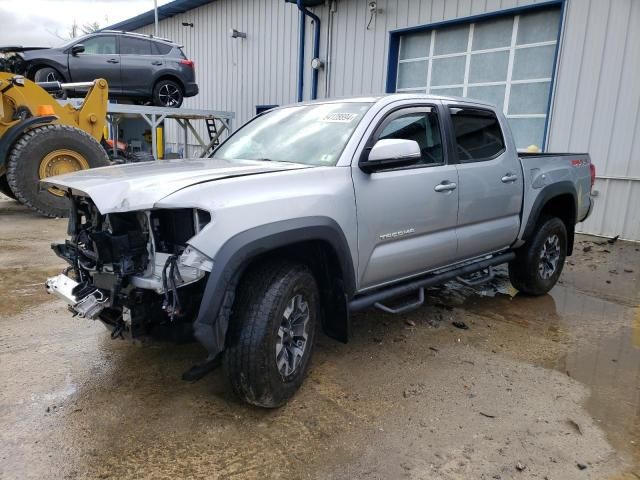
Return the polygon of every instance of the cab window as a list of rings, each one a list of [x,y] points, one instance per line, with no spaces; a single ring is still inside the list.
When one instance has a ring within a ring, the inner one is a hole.
[[[505,151],[505,144],[500,125],[496,116],[492,111],[476,109],[450,108],[458,158],[460,162],[473,162],[493,159]]]
[[[436,165],[444,163],[444,158],[440,128],[437,113],[433,110],[429,108],[421,111],[412,110],[411,112],[401,113],[396,116],[385,125],[377,140],[388,139],[403,139],[416,141],[420,147],[421,157],[415,165]]]

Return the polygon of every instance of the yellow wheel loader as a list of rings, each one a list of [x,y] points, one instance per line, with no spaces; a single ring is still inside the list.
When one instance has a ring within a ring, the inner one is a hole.
[[[44,178],[74,171],[109,165],[109,159],[100,142],[104,134],[108,100],[108,85],[104,79],[98,79],[93,82],[70,84],[51,82],[37,84],[19,75],[0,72],[0,191],[42,214],[51,217],[60,217],[68,215],[68,202],[63,191],[54,188],[42,189],[38,181]],[[81,106],[75,107],[68,103],[63,105],[47,93],[89,88]]]

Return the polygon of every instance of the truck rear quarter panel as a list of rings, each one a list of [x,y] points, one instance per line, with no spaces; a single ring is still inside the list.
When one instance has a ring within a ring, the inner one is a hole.
[[[570,191],[568,185],[572,185],[577,203],[576,208],[576,221],[581,221],[589,214],[591,203],[591,179],[589,165],[590,159],[588,154],[543,154],[539,155],[520,155],[525,182],[525,192],[523,206],[523,219],[518,238],[522,241],[527,224],[532,214],[537,199],[548,187],[562,183],[568,187],[562,190]]]

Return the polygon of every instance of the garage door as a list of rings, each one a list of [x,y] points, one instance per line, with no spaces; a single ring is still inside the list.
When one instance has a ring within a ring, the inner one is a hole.
[[[560,9],[556,7],[517,15],[494,17],[472,23],[465,23],[413,33],[403,34],[400,39],[396,84],[396,92],[417,92],[467,97],[488,101],[499,106],[508,117],[518,149],[525,149],[531,144],[543,148],[545,126],[549,107],[549,100],[560,22]]]

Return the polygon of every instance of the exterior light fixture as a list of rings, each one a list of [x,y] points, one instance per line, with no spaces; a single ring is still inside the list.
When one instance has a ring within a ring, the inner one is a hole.
[[[186,27],[190,27],[192,28],[194,27],[194,23],[192,22],[181,22],[182,26]]]
[[[238,30],[234,29],[230,29],[230,36],[233,38],[246,38],[247,36],[247,34],[243,32],[239,32]]]

